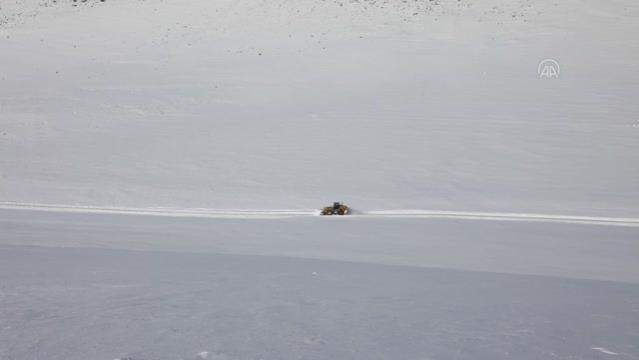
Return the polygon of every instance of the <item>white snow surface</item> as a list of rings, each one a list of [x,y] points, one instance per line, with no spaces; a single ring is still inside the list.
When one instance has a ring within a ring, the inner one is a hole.
[[[262,209],[314,208],[339,199],[362,209],[435,209],[445,211],[507,212],[622,217],[639,217],[639,132],[637,128],[639,81],[639,6],[635,1],[463,0],[416,1],[220,0],[171,1],[165,0],[86,2],[17,0],[0,2],[0,201],[97,206]],[[559,79],[539,79],[537,69],[540,59],[555,58],[562,66]]]
[[[519,360],[612,358],[633,360],[639,358],[639,119],[639,3],[629,0],[410,0],[110,0],[104,1],[0,0],[0,359],[66,360],[287,359],[396,359]],[[356,209],[351,217],[318,217],[316,209],[339,199]],[[555,59],[562,68],[558,79],[540,79],[537,72],[541,59]]]
[[[37,204],[5,202],[0,202],[0,209],[9,210],[25,210],[70,213],[75,213],[145,215],[175,217],[210,218],[269,219],[316,216],[320,215],[322,211],[315,209],[221,209],[199,208],[170,208],[162,207],[140,208],[105,207],[71,205]],[[560,223],[639,227],[639,218],[579,216],[527,213],[508,213],[451,211],[412,209],[401,209],[361,211],[352,208],[348,217],[391,218],[452,219],[489,221],[510,221]]]
[[[572,279],[601,280],[639,285],[639,228],[635,226],[606,226],[579,223],[511,221],[507,219],[476,220],[444,218],[353,216],[343,217],[297,216],[275,217],[245,217],[149,216],[145,214],[132,215],[128,213],[47,211],[28,209],[0,209],[0,246],[25,246],[111,249],[210,254],[223,254],[295,258],[427,268],[434,268],[522,275],[534,275]]]

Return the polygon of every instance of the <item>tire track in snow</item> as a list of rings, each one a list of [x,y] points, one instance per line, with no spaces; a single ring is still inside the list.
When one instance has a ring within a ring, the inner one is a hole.
[[[456,211],[422,210],[376,210],[363,213],[369,216],[391,218],[425,218],[481,220],[494,221],[515,221],[538,222],[551,222],[581,224],[608,225],[627,226],[635,226],[639,227],[639,218],[606,217],[586,216],[561,215],[551,214],[525,213],[478,212]]]
[[[165,207],[143,208],[98,207],[92,206],[43,204],[8,202],[0,202],[0,209],[82,213],[109,214],[140,215],[177,217],[266,219],[296,217],[319,216],[319,210],[315,209],[222,209],[200,208],[169,208]],[[406,218],[441,219],[451,219],[485,221],[551,222],[556,223],[586,224],[597,225],[639,227],[639,218],[615,217],[581,216],[529,213],[475,212],[409,209],[354,211],[353,215],[347,216],[343,218],[385,218],[389,219]]]
[[[44,211],[61,212],[114,214],[145,215],[179,217],[229,218],[272,218],[298,216],[311,216],[319,214],[319,211],[314,209],[222,209],[200,208],[174,208],[162,207],[140,208],[100,207],[92,206],[41,204],[4,202],[0,202],[0,209]]]

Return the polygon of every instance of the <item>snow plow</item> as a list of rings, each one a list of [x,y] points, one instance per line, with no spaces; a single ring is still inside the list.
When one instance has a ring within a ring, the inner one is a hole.
[[[347,206],[342,203],[338,202],[334,202],[332,206],[328,206],[321,209],[321,215],[347,215],[351,213],[351,209]]]

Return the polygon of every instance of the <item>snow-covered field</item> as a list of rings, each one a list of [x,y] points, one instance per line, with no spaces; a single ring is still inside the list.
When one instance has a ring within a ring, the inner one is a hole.
[[[86,214],[20,210],[0,210],[0,227],[5,230],[0,239],[0,359],[82,360],[101,359],[169,360],[193,359],[205,351],[210,359],[458,359],[476,360],[513,359],[636,359],[639,355],[639,248],[637,227],[515,222],[489,220],[352,218],[208,219],[118,214]]]
[[[357,359],[461,359],[476,360],[517,359],[639,359],[639,40],[639,3],[629,0],[191,0],[110,0],[104,1],[0,0],[0,360]],[[339,199],[356,208],[355,215],[343,218],[316,217],[317,208]],[[544,58],[558,62],[559,78],[540,78],[537,67]]]
[[[639,5],[635,1],[463,0],[413,1],[228,0],[160,1],[89,1],[74,7],[64,0],[43,8],[34,0],[1,1],[7,23],[0,28],[0,200],[5,201],[112,206],[157,206],[227,208],[315,208],[332,200],[344,200],[362,209],[416,208],[421,209],[555,213],[576,215],[639,216],[639,105],[635,99],[639,91]],[[539,79],[538,63],[548,57],[561,64],[560,79]]]
[[[632,360],[637,358],[638,327],[636,301],[639,296],[638,286],[612,282],[404,267],[287,258],[212,254],[196,254],[83,249],[12,248],[0,247],[0,270],[3,275],[0,339],[0,357],[7,359],[86,360],[90,359],[193,360],[202,358],[220,360],[249,359],[483,359],[536,359]],[[43,265],[35,269],[30,263]]]

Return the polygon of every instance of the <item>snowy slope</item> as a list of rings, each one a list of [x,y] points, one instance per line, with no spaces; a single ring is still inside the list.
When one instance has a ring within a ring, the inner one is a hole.
[[[124,359],[130,360],[377,359],[535,360],[552,358],[582,360],[602,359],[631,360],[638,359],[639,301],[638,227],[443,219],[394,219],[365,217],[254,219],[204,219],[0,209],[0,354],[1,359],[65,360]]]
[[[606,226],[578,223],[513,222],[509,220],[396,218],[362,217],[358,216],[335,218],[313,217],[271,218],[208,218],[162,217],[143,215],[115,214],[68,213],[52,211],[8,210],[0,209],[0,246],[38,246],[45,247],[121,249],[126,250],[271,256],[447,269],[608,281],[639,284],[639,265],[636,260],[639,255],[639,228],[635,226]]]
[[[10,248],[0,247],[0,276],[5,277],[0,305],[0,356],[4,359],[61,360],[165,360],[350,359],[355,360],[386,359],[527,360],[547,359],[600,360],[635,360],[639,355],[636,342],[639,323],[636,306],[639,290],[636,284],[403,267],[271,257],[124,251],[88,249]]]
[[[434,0],[110,0],[104,1],[0,0],[0,359],[66,360],[287,359],[442,359],[472,360],[549,359],[638,359],[639,326],[639,106],[635,100],[639,90],[639,4],[629,0]],[[315,217],[317,207],[339,199],[355,207],[356,214],[348,217]],[[539,79],[539,60],[553,58],[562,66],[559,79]]]
[[[1,2],[0,34],[0,201],[132,207],[160,206],[226,208],[313,208],[338,198],[363,209],[421,208],[447,210],[533,212],[601,216],[639,216],[639,106],[634,99],[639,91],[638,5],[633,1],[473,1],[469,0],[411,1],[160,1],[90,1],[86,3],[17,0]],[[538,79],[537,64],[546,57],[558,60],[562,71],[559,79]]]

